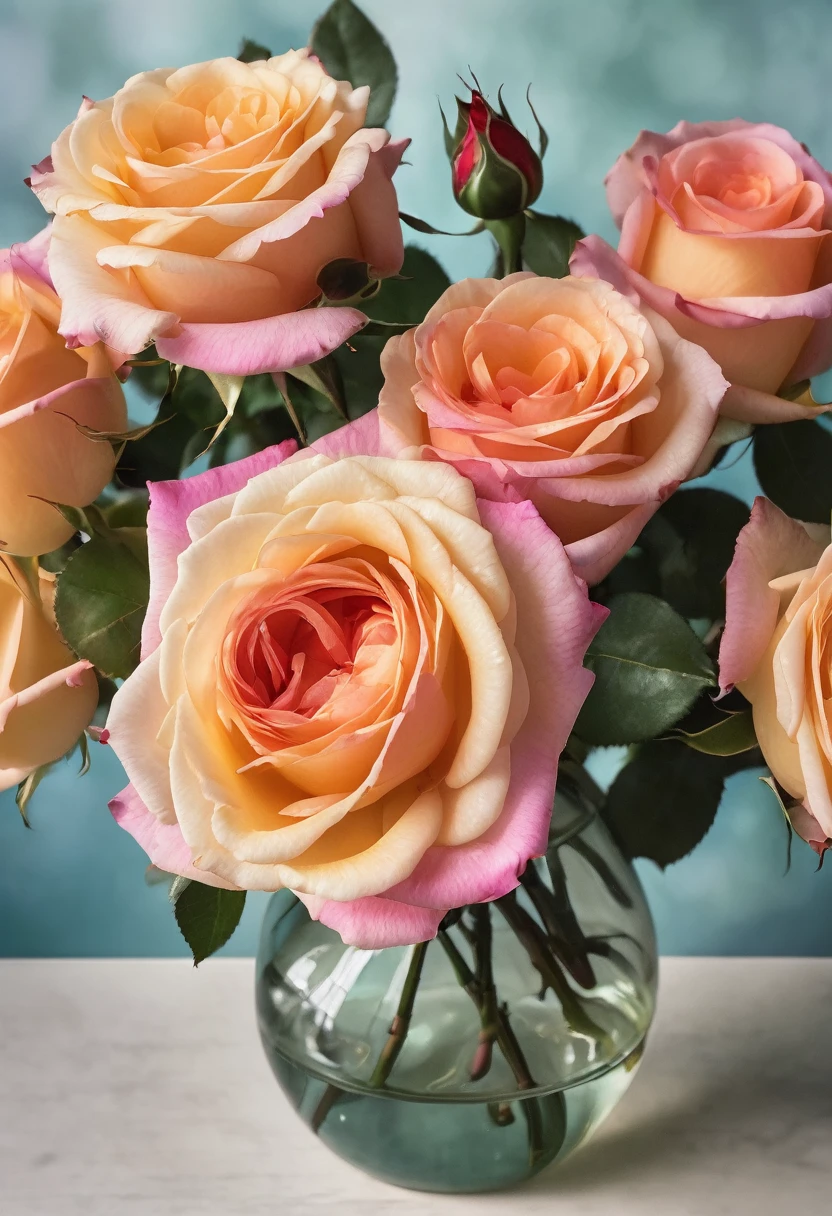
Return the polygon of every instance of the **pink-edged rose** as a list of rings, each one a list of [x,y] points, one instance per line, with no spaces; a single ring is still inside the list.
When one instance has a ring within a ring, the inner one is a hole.
[[[108,723],[111,741],[132,783],[111,805],[114,815],[162,869],[228,888],[296,891],[313,915],[340,932],[347,942],[370,948],[428,940],[449,908],[499,897],[515,887],[527,861],[545,850],[559,755],[592,681],[581,660],[605,612],[591,603],[558,542],[529,503],[478,502],[472,483],[446,464],[351,453],[378,449],[375,415],[292,457],[292,442],[188,480],[151,485],[149,532],[152,593],[143,639],[144,660],[115,696]]]
[[[564,544],[577,573],[588,582],[600,581],[626,552],[665,497],[693,472],[711,437],[726,384],[716,364],[701,348],[681,339],[661,316],[642,306],[629,286],[624,296],[602,280],[585,278],[550,279],[523,272],[503,279],[468,279],[447,289],[419,327],[389,341],[381,358],[385,379],[379,405],[383,443],[451,462],[474,480],[481,495],[499,500],[530,499]]]
[[[588,237],[576,247],[572,270],[632,283],[644,300],[668,319],[682,336],[700,344],[716,359],[732,386],[722,403],[725,415],[746,422],[779,422],[813,415],[806,405],[778,398],[778,391],[827,369],[832,363],[832,257],[829,240],[832,215],[832,181],[826,170],[784,128],[736,120],[695,124],[681,122],[666,135],[643,130],[631,148],[620,157],[606,179],[608,202],[621,231],[617,257],[600,237]]]
[[[755,729],[763,755],[775,779],[799,805],[789,812],[794,829],[820,853],[832,835],[832,550],[829,526],[807,525],[792,520],[766,498],[756,499],[748,525],[739,533],[735,556],[726,578],[726,625],[720,648],[720,684],[726,691],[736,685],[752,704]]]
[[[352,308],[308,307],[320,294],[316,279],[325,265],[340,257],[365,261],[378,278],[398,272],[404,253],[392,178],[406,143],[392,144],[385,130],[362,128],[370,90],[330,79],[316,58],[304,50],[249,64],[230,58],[136,74],[111,98],[98,102],[85,100],[75,121],[56,139],[51,156],[35,168],[30,184],[48,211],[55,213],[51,269],[63,306],[60,330],[71,347],[102,339],[116,350],[135,354],[154,340],[162,357],[212,372],[237,375],[281,370],[313,361],[333,350],[364,324],[364,315]]]
[[[126,427],[126,407],[122,390],[102,343],[69,351],[57,331],[61,307],[48,272],[49,228],[29,241],[0,252],[0,552],[37,557],[68,541],[74,529],[51,504],[55,502],[83,508],[96,498],[111,477],[116,459],[110,441],[92,437],[93,432],[121,432]]]

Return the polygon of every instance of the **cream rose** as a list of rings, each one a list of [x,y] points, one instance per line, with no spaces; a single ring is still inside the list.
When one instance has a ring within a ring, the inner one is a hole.
[[[591,583],[603,578],[631,545],[664,498],[693,471],[711,437],[726,384],[714,361],[701,349],[679,338],[664,319],[596,278],[551,279],[522,273],[503,279],[466,280],[447,289],[419,327],[388,342],[381,361],[386,380],[378,404],[383,433],[393,445],[452,462],[476,482],[479,493],[492,498],[529,498],[566,546],[576,571]]]
[[[36,571],[29,579],[22,568],[9,559],[0,559],[0,790],[8,789],[24,780],[35,769],[58,759],[72,748],[95,712],[98,696],[97,681],[89,663],[77,660],[58,635],[48,607],[52,589],[49,579],[42,576],[38,584]]]
[[[764,758],[777,782],[804,808],[791,816],[794,828],[821,852],[832,832],[832,547],[829,527],[796,523],[766,499],[757,498],[749,522],[738,537],[735,556],[726,578],[726,626],[720,649],[720,682],[725,691],[736,685],[752,704],[755,729]]]
[[[50,236],[47,229],[29,242],[0,252],[0,552],[35,556],[51,551],[69,538],[73,529],[50,503],[83,507],[92,502],[111,478],[115,461],[111,442],[89,438],[80,427],[101,431],[122,431],[126,425],[126,409],[122,390],[101,343],[68,351],[57,331],[60,305],[50,280],[46,260]]]
[[[529,504],[477,503],[471,483],[448,466],[360,455],[334,459],[324,451],[353,450],[374,419],[329,437],[322,450],[284,462],[292,443],[184,482],[152,485],[149,524],[152,595],[144,635],[145,659],[115,695],[108,723],[110,739],[132,782],[111,808],[160,867],[221,886],[267,890],[290,886],[318,916],[352,941],[376,946],[431,938],[446,909],[512,890],[529,857],[544,852],[559,754],[592,678],[581,666],[584,650],[605,612],[590,605],[560,546]]]
[[[323,266],[337,258],[365,260],[378,277],[398,272],[404,252],[392,176],[406,143],[391,144],[386,130],[362,129],[370,90],[333,80],[306,50],[248,64],[227,57],[174,70],[162,69],[133,76],[111,99],[84,103],[75,121],[56,139],[51,157],[35,168],[30,184],[48,211],[55,213],[51,267],[63,305],[60,331],[71,347],[101,338],[118,351],[136,353],[154,341],[165,359],[231,375],[280,370],[312,361],[338,346],[366,321],[361,313],[347,308],[308,308],[320,293],[316,281]]]
[[[576,273],[595,273],[619,285],[626,281],[683,336],[703,346],[717,361],[732,385],[723,402],[723,414],[747,422],[774,422],[810,416],[805,406],[777,397],[778,391],[828,368],[832,362],[832,182],[826,170],[787,131],[773,125],[733,121],[695,124],[683,122],[666,134],[643,131],[612,169],[606,181],[610,207],[621,231],[617,257],[599,237],[588,237],[576,247],[572,265]]]

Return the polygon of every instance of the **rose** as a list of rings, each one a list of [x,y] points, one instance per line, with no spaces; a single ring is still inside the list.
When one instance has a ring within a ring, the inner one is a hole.
[[[736,685],[752,704],[755,730],[763,755],[775,779],[802,807],[791,810],[790,817],[796,830],[820,852],[832,833],[832,750],[830,686],[832,682],[832,555],[829,527],[796,523],[765,498],[756,499],[748,525],[739,533],[735,556],[726,578],[726,625],[720,648],[720,683],[725,692]]]
[[[109,100],[84,103],[75,121],[58,138],[49,157],[35,169],[30,183],[46,209],[55,213],[51,267],[63,305],[60,331],[71,347],[101,337],[115,349],[135,354],[154,340],[162,357],[212,372],[238,374],[281,370],[315,360],[334,349],[364,324],[364,316],[353,308],[307,308],[320,293],[315,280],[325,264],[341,257],[367,261],[376,277],[398,272],[404,253],[392,176],[406,143],[390,144],[387,131],[362,128],[370,91],[332,80],[308,51],[293,52],[249,65],[227,57],[175,70],[163,69],[134,76]]]
[[[727,385],[707,353],[680,338],[663,319],[595,279],[548,279],[521,272],[502,280],[468,280],[448,288],[419,327],[389,341],[382,358],[385,381],[379,404],[382,432],[394,445],[427,452],[457,465],[488,498],[529,498],[562,540],[577,572],[590,583],[600,580],[624,554],[665,496],[693,471],[714,429],[718,404]]]
[[[475,216],[490,220],[506,218],[516,215],[532,204],[540,194],[543,184],[543,171],[540,158],[529,143],[508,118],[500,115],[490,106],[478,90],[472,90],[471,102],[457,101],[459,116],[457,131],[457,145],[452,157],[452,182],[455,197],[464,210]]]
[[[375,457],[326,455],[357,449],[375,418],[321,440],[320,450],[286,461],[292,442],[185,481],[152,484],[149,529],[152,595],[143,638],[144,660],[113,698],[109,737],[133,784],[110,805],[116,818],[141,843],[157,866],[214,885],[247,889],[292,888],[316,915],[350,942],[370,948],[428,939],[448,908],[499,896],[514,888],[528,859],[545,851],[559,753],[593,678],[580,666],[587,644],[606,612],[589,603],[559,544],[529,504],[477,503],[471,483],[446,465]]]
[[[832,265],[828,238],[832,211],[832,182],[826,170],[781,127],[734,120],[699,124],[680,123],[666,135],[643,131],[632,147],[619,158],[607,178],[608,202],[621,231],[618,256],[597,236],[584,239],[573,254],[572,272],[598,274],[620,287],[625,280],[684,337],[700,344],[715,358],[732,385],[723,402],[723,414],[748,422],[784,421],[807,416],[806,406],[776,397],[778,390],[825,370],[832,362]]]
[[[57,760],[72,748],[95,712],[99,689],[90,663],[76,660],[62,641],[51,619],[49,604],[52,588],[49,576],[28,578],[23,568],[7,558],[0,561],[0,791],[20,783],[38,767]]]
[[[46,230],[27,243],[0,252],[0,537],[3,552],[36,556],[57,548],[74,532],[51,502],[81,507],[90,503],[111,478],[115,461],[112,445],[106,440],[92,438],[82,430],[121,431],[127,423],[124,396],[101,344],[69,351],[56,331],[60,306],[45,265],[50,233]]]

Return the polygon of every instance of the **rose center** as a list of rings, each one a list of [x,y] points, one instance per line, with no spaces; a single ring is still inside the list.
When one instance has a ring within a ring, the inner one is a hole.
[[[597,345],[577,326],[574,333],[558,333],[556,322],[552,329],[524,329],[519,327],[485,323],[473,327],[466,342],[465,361],[467,375],[462,385],[460,396],[469,406],[487,413],[513,413],[518,403],[535,399],[539,405],[580,388],[587,376],[588,366],[584,339],[588,339],[590,348]]]
[[[697,195],[709,197],[732,208],[740,210],[751,210],[766,206],[772,201],[774,192],[770,177],[764,172],[743,162],[729,162],[720,164],[707,163],[699,166],[694,174],[692,185]]]
[[[347,594],[332,590],[285,596],[278,604],[252,615],[247,614],[237,634],[230,639],[231,680],[238,703],[252,711],[278,711],[309,718],[343,695],[372,668],[379,646],[388,646],[396,635],[390,607],[379,598],[366,594]]]

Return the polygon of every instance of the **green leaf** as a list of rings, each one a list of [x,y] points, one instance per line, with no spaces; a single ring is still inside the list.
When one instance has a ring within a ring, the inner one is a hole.
[[[213,386],[221,400],[226,412],[224,417],[214,431],[200,455],[209,449],[226,428],[233,415],[245,382],[245,376],[205,372],[206,376]]]
[[[45,570],[52,573],[60,573],[71,555],[82,542],[79,536],[75,535],[63,545],[39,558],[39,565]]]
[[[104,507],[104,515],[108,525],[114,529],[129,527],[142,527],[146,526],[149,503],[149,497],[147,489],[136,489],[120,492],[113,500]]]
[[[623,768],[609,790],[603,816],[627,856],[648,858],[663,868],[683,858],[699,844],[713,824],[722,795],[726,771],[721,758],[701,756],[681,743],[663,741],[648,743],[640,747],[634,759]]]
[[[313,390],[328,401],[344,421],[348,421],[343,380],[340,369],[333,356],[329,355],[312,364],[296,366],[291,369],[291,376]]]
[[[176,875],[172,877],[169,889],[169,899],[172,904],[176,903],[180,896],[190,884],[192,880],[180,875]]]
[[[360,296],[375,284],[376,280],[372,279],[369,272],[370,268],[367,262],[343,256],[327,263],[318,274],[316,282],[325,300],[337,303],[342,303]]]
[[[568,274],[568,263],[575,245],[585,234],[577,224],[565,218],[547,215],[529,210],[526,214],[526,226],[522,254],[526,267],[538,274],[549,277],[560,278]]]
[[[692,705],[703,688],[714,685],[714,670],[702,643],[687,623],[665,602],[651,595],[635,592],[615,596],[610,603],[610,615],[589,647],[585,664],[597,677],[579,716],[575,731],[584,742],[596,745],[622,745],[654,738],[678,722]]]
[[[192,880],[178,895],[175,901],[175,916],[177,924],[192,953],[195,966],[214,953],[228,941],[239,923],[247,896],[244,891],[230,891],[205,885]]]
[[[428,235],[463,236],[470,236],[477,235],[484,231],[484,225],[481,221],[477,223],[469,230],[462,232],[452,232],[437,229],[425,221],[406,213],[400,212],[399,217],[402,223],[423,234]]]
[[[832,477],[828,474],[832,464],[832,434],[817,419],[757,427],[754,439],[754,467],[763,492],[780,508],[793,517],[807,522],[828,523],[832,512]]]
[[[728,715],[720,721],[702,730],[692,733],[679,730],[678,736],[688,747],[705,754],[724,757],[734,756],[757,748],[758,744],[751,711],[746,710]]]
[[[205,373],[189,368],[178,369],[168,364],[167,388],[161,400],[155,422],[167,421],[165,426],[157,425],[136,441],[127,443],[118,463],[118,477],[128,487],[142,487],[149,481],[176,480],[193,458],[209,446],[212,431],[219,426],[227,415],[227,410],[218,392]]]
[[[714,620],[724,617],[725,603],[723,580],[733,558],[738,532],[748,523],[749,507],[731,495],[706,487],[678,491],[662,507],[641,533],[638,544],[655,562],[659,580],[659,594],[684,617]]]
[[[149,576],[145,534],[142,529],[112,530],[108,535],[96,535],[72,554],[58,580],[55,602],[56,618],[64,638],[79,657],[89,659],[104,675],[114,678],[127,678],[138,664],[141,628],[149,597]]]
[[[535,121],[538,130],[539,144],[539,156],[542,162],[548,148],[549,142],[549,136],[540,119],[531,101],[531,84],[527,86],[526,100]]]
[[[449,161],[453,161],[457,146],[457,140],[450,130],[448,124],[441,102],[439,102],[439,108],[443,126],[443,138],[446,155]]]
[[[237,58],[240,62],[249,63],[257,61],[270,59],[272,56],[269,49],[253,40],[244,37],[241,43],[240,49]]]
[[[399,276],[382,281],[379,293],[371,300],[362,305],[362,309],[373,321],[406,323],[411,327],[422,322],[430,309],[451,284],[451,280],[437,259],[425,250],[410,243],[405,247],[403,264]],[[359,337],[366,332],[361,330]]]
[[[397,88],[397,71],[395,61],[390,48],[376,27],[351,0],[335,0],[322,16],[313,29],[310,41],[311,50],[320,58],[330,76],[350,82],[354,88],[369,84],[371,90],[365,125],[369,127],[384,127],[392,107]]]
[[[54,766],[53,762],[36,767],[17,787],[15,801],[24,824],[27,828],[31,827],[28,816],[28,806],[30,801],[42,780]]]

